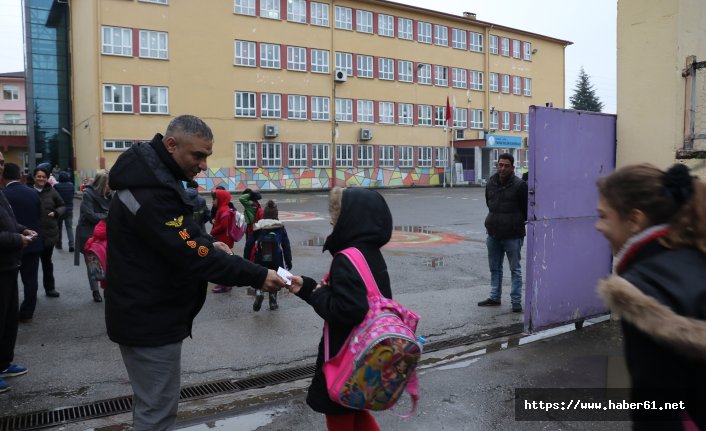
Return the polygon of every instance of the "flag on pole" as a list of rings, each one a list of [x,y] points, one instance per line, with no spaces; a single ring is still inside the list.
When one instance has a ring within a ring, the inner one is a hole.
[[[451,112],[451,107],[450,103],[449,96],[447,96],[446,107],[446,113],[445,117],[447,126],[450,126],[451,124],[452,113]]]

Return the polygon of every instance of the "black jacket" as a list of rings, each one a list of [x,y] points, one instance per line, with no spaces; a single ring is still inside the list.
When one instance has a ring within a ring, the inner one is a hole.
[[[489,213],[485,221],[485,225],[488,235],[496,239],[518,239],[525,237],[525,223],[527,219],[528,197],[528,187],[526,183],[513,174],[506,184],[502,184],[498,173],[491,176],[486,186],[485,195]]]
[[[18,223],[36,232],[40,235],[26,247],[21,250],[23,254],[41,253],[43,246],[43,239],[41,233],[40,224],[41,204],[38,192],[34,189],[18,182],[15,182],[7,185],[3,191],[10,205]]]
[[[618,267],[618,274],[601,283],[599,291],[611,309],[622,317],[626,363],[631,377],[633,401],[667,401],[670,396],[676,401],[692,400],[691,406],[687,405],[689,415],[702,429],[706,429],[706,325],[706,255],[692,248],[667,249],[656,240],[650,240],[636,248]],[[657,412],[662,420],[671,418],[674,422],[640,422],[653,420],[651,411],[633,411],[634,429],[682,430],[678,411],[667,411]]]
[[[212,239],[203,235],[193,219],[191,202],[181,182],[186,180],[181,170],[162,143],[162,136],[158,134],[151,142],[134,145],[120,156],[111,170],[109,184],[114,193],[107,222],[107,255],[106,324],[110,339],[120,344],[136,346],[159,346],[178,342],[190,335],[193,321],[205,301],[208,281],[220,284],[261,287],[268,275],[265,268],[228,254],[213,247]]]
[[[392,297],[387,267],[380,248],[390,240],[392,231],[392,218],[388,206],[380,194],[372,190],[360,188],[352,188],[343,190],[340,216],[324,246],[334,257],[330,269],[329,286],[315,289],[317,282],[305,276],[304,285],[297,295],[310,304],[314,309],[329,325],[329,346],[331,358],[336,355],[355,326],[362,322],[368,311],[367,291],[363,280],[347,257],[335,253],[349,247],[356,247],[361,251],[367,262],[382,295],[388,298]],[[308,392],[307,402],[315,411],[329,415],[339,415],[354,412],[330,400],[326,387],[326,381],[322,369],[324,358],[323,336],[318,348],[315,374]]]
[[[279,267],[283,267],[289,270],[292,268],[292,261],[291,246],[285,226],[279,220],[267,219],[263,219],[255,223],[253,233],[247,237],[244,249],[244,257],[259,264],[263,264],[259,260],[257,250],[252,250],[263,235],[273,231],[280,237],[280,248],[277,253],[275,262],[271,263],[276,271]],[[250,259],[251,255],[255,258]]]
[[[48,183],[39,193],[41,204],[41,214],[40,223],[41,235],[44,247],[53,247],[56,243],[58,239],[59,218],[65,213],[65,204],[59,193]],[[51,212],[55,213],[53,217],[48,216]]]
[[[74,184],[69,181],[68,174],[64,172],[59,174],[59,181],[53,187],[59,194],[64,202],[67,213],[73,210],[73,200],[75,192]]]
[[[12,271],[16,270],[20,267],[22,254],[22,245],[21,232],[25,230],[25,227],[17,223],[14,213],[2,190],[0,190],[0,271]]]

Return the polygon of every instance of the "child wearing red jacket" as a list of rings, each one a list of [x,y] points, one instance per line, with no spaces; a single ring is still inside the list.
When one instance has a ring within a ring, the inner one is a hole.
[[[229,234],[230,223],[232,218],[229,204],[231,200],[231,196],[229,192],[225,190],[217,190],[215,192],[215,198],[216,214],[213,220],[213,225],[210,234],[218,241],[225,243],[231,249],[235,243]],[[223,293],[231,291],[232,286],[216,285],[212,290],[213,293]]]

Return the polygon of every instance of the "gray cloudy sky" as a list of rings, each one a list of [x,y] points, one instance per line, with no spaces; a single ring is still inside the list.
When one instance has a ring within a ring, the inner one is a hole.
[[[476,13],[479,20],[486,21],[570,41],[574,43],[566,49],[566,106],[575,86],[579,71],[582,66],[589,75],[599,98],[604,104],[604,112],[616,113],[616,30],[617,0],[439,0],[432,3],[434,9],[458,15],[465,11]],[[24,70],[21,0],[0,0],[0,73]],[[421,7],[430,8],[428,0],[398,0],[397,2]]]

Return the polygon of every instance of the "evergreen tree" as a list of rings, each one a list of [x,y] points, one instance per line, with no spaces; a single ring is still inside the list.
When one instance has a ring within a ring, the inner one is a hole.
[[[590,77],[585,72],[582,66],[579,75],[574,93],[569,99],[572,107],[571,109],[597,112],[601,112],[603,105],[595,94],[595,90],[590,82]]]

